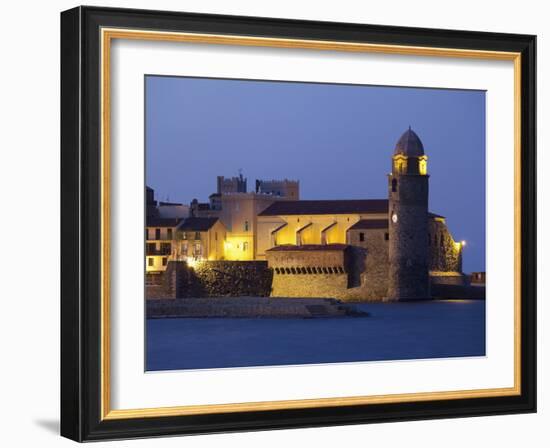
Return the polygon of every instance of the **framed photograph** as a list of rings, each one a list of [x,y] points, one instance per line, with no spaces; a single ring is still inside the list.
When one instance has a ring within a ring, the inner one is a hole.
[[[62,224],[61,434],[78,441],[536,412],[536,347],[535,36],[88,7],[79,7],[61,13],[61,118]]]

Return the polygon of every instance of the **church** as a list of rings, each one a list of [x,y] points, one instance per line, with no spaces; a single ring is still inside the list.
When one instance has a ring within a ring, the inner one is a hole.
[[[462,259],[463,243],[454,240],[446,225],[445,218],[428,210],[429,181],[428,159],[419,136],[410,127],[398,140],[391,158],[391,172],[388,176],[388,199],[308,201],[277,201],[261,212],[258,217],[258,259],[266,259],[273,272],[272,296],[285,297],[332,297],[344,300],[413,300],[431,298],[431,285],[444,284],[463,286],[468,281],[462,271]]]
[[[467,278],[462,272],[462,255],[464,243],[455,241],[449,231],[444,217],[428,211],[429,186],[428,159],[419,136],[409,127],[398,140],[391,158],[391,170],[387,180],[387,198],[351,200],[299,200],[299,181],[256,180],[256,192],[247,192],[245,177],[228,179],[218,176],[218,191],[210,196],[210,203],[199,203],[195,198],[189,208],[189,216],[168,222],[170,229],[165,230],[167,237],[158,241],[149,239],[163,236],[158,217],[149,219],[146,232],[150,249],[146,265],[149,280],[154,281],[154,274],[166,269],[169,261],[180,261],[191,267],[215,262],[218,269],[231,269],[231,262],[247,262],[264,265],[272,275],[271,288],[265,294],[274,297],[324,297],[350,301],[379,300],[396,301],[432,298],[431,288],[436,285],[466,286]],[[157,254],[163,244],[166,249],[164,255]],[[157,262],[154,256],[163,257]]]

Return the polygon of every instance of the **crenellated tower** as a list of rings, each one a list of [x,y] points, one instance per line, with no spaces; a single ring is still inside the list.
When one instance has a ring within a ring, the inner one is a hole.
[[[430,298],[430,293],[428,263],[428,212],[429,176],[427,172],[427,157],[424,152],[423,144],[416,133],[409,128],[397,142],[392,159],[392,170],[388,177],[389,197],[389,269],[388,300],[414,300]]]

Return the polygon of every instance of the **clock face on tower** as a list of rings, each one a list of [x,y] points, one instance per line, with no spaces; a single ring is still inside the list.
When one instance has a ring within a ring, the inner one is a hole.
[[[396,223],[398,219],[397,215],[394,213],[393,213],[391,218],[393,223]]]

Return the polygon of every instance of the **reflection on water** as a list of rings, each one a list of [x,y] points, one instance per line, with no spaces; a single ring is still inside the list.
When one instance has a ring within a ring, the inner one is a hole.
[[[373,303],[358,306],[370,313],[369,317],[356,318],[350,317],[322,319],[245,319],[199,318],[155,319],[147,320],[147,347],[146,370],[170,370],[321,363],[475,356],[485,356],[485,301],[444,300],[443,301],[400,303]]]

